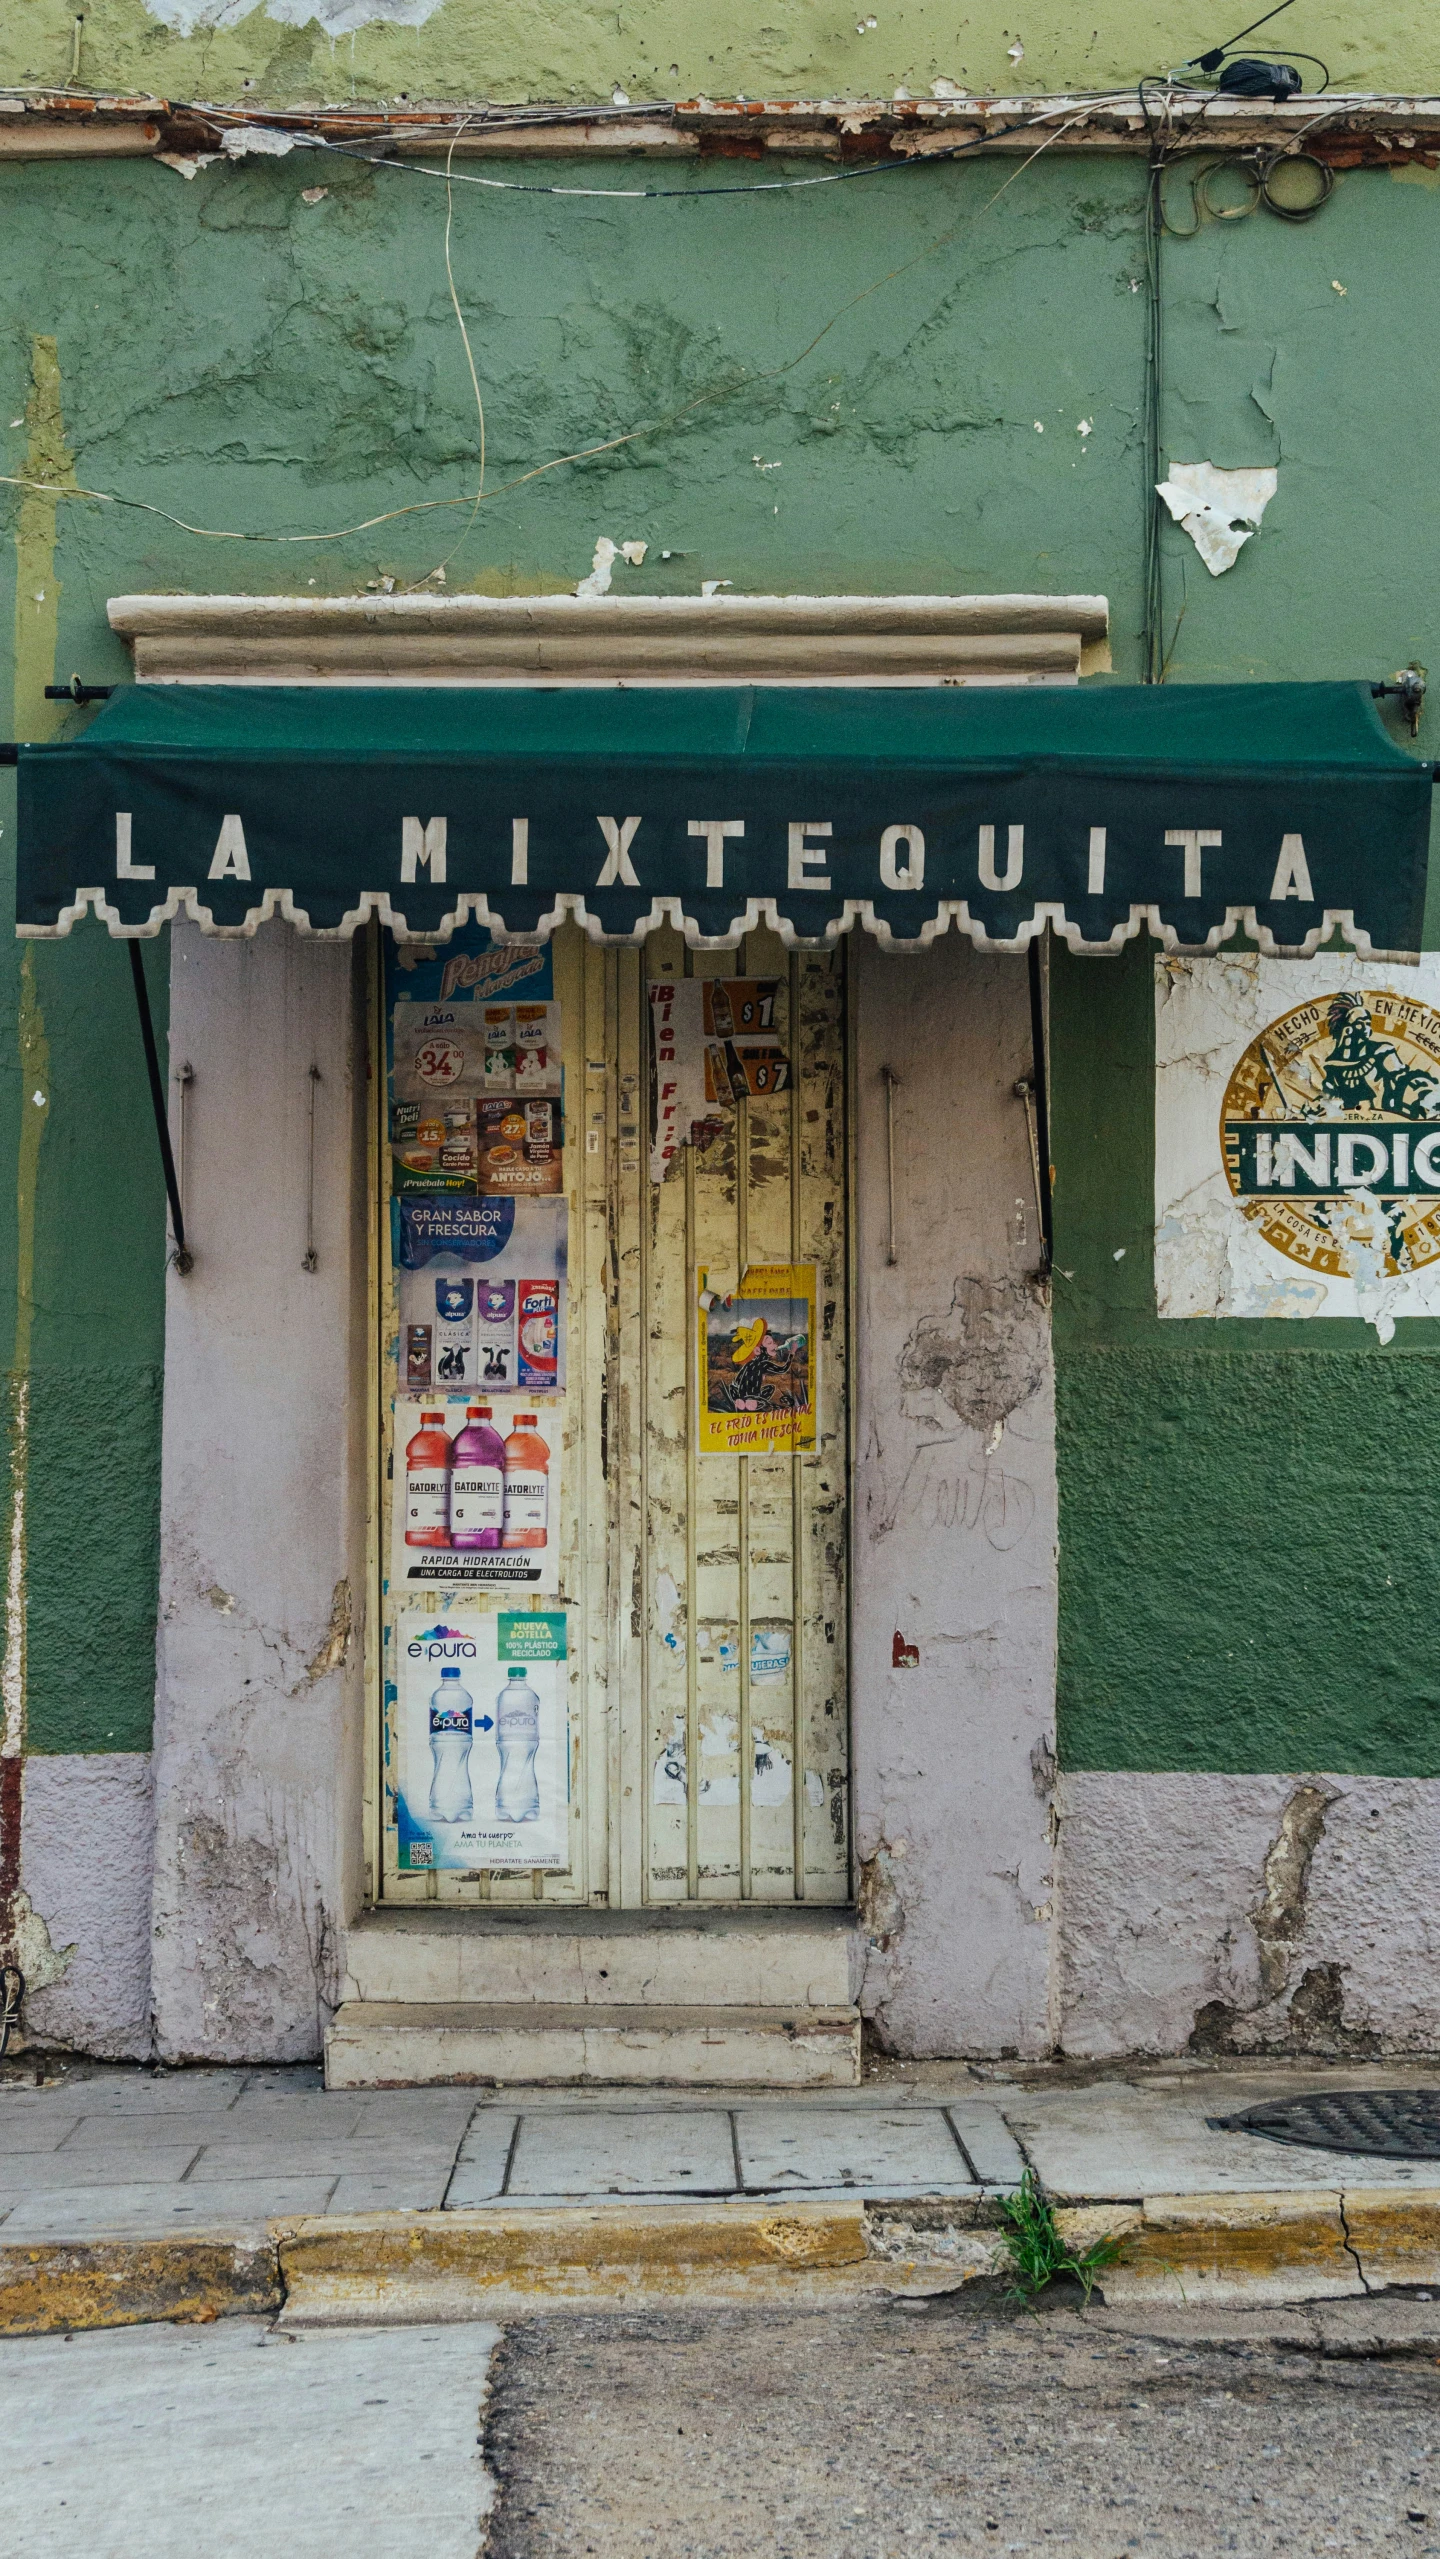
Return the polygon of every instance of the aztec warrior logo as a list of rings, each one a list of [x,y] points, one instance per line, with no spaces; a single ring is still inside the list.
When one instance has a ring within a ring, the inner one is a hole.
[[[1272,1022],[1245,1050],[1229,1080],[1222,1109],[1221,1135],[1227,1179],[1245,1215],[1276,1250],[1320,1273],[1343,1275],[1351,1266],[1345,1247],[1356,1244],[1383,1251],[1383,1268],[1391,1276],[1440,1259],[1440,1011],[1387,989],[1321,995]]]

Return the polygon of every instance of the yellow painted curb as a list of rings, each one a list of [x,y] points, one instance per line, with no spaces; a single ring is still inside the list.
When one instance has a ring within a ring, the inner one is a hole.
[[[142,2241],[112,2240],[0,2244],[0,2335],[23,2335],[170,2320],[205,2321],[236,2313],[274,2314],[283,2298],[275,2244],[269,2239],[243,2241],[187,2234]]]
[[[744,2298],[762,2289],[789,2296],[808,2277],[826,2278],[867,2264],[864,2205],[858,2200],[836,2204],[604,2207],[322,2217],[274,2226],[288,2318],[306,2320],[477,2316],[496,2304],[702,2293]]]
[[[1057,2225],[1073,2246],[1081,2248],[1106,2235],[1120,2240],[1119,2257],[1099,2277],[1107,2301],[1118,2303],[1146,2298],[1176,2302],[1277,2304],[1362,2294],[1378,2277],[1363,2268],[1353,2235],[1350,2196],[1339,2189],[1147,2197],[1139,2207],[1082,2207],[1056,2212]],[[1388,2224],[1411,2231],[1416,2217],[1404,2211],[1411,2198],[1383,2189],[1371,2189],[1369,2235],[1374,2250]],[[1432,2248],[1440,2244],[1440,2217],[1434,2217]],[[1380,2276],[1378,2282],[1421,2278]]]
[[[1440,2287],[1440,2188],[1345,2188],[1342,2203],[1347,2237],[1371,2288],[1398,2285]]]
[[[247,2313],[318,2322],[471,2318],[570,2303],[673,2298],[812,2301],[867,2283],[925,2286],[1005,2271],[1007,2262],[989,2199],[895,2203],[857,2198],[833,2203],[605,2205],[320,2217],[271,2222],[263,2239],[185,2233],[154,2239],[0,2244],[0,2336]],[[1106,2300],[1279,2305],[1408,2285],[1440,2288],[1440,2189],[1375,2187],[1149,2197],[1141,2203],[1062,2205],[1055,2214],[1061,2236],[1078,2254],[1106,2237],[1120,2241],[1119,2258],[1099,2275]]]

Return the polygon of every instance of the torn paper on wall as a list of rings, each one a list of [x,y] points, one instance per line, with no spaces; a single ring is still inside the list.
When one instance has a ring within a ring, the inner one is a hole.
[[[1440,954],[1425,954],[1413,970],[1336,954],[1298,963],[1235,954],[1224,958],[1156,960],[1155,1294],[1161,1318],[1359,1316],[1387,1341],[1401,1316],[1440,1314]]]
[[[1173,465],[1168,479],[1156,485],[1173,518],[1190,535],[1211,576],[1219,576],[1233,565],[1242,547],[1259,529],[1266,506],[1276,493],[1279,477],[1275,468],[1223,470],[1207,463]]]

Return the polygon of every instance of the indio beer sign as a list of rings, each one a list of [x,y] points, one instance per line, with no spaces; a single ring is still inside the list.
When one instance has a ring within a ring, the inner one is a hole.
[[[1440,1009],[1394,990],[1350,989],[1321,994],[1274,1019],[1244,1050],[1229,1079],[1220,1116],[1225,1173],[1236,1202],[1271,1246],[1317,1273],[1344,1276],[1352,1266],[1347,1247],[1360,1240],[1378,1244],[1377,1218],[1383,1222],[1385,1272],[1394,1275],[1440,1260]]]

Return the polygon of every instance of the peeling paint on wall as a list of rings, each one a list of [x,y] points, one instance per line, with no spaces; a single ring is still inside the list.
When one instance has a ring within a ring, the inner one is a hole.
[[[1192,541],[1211,575],[1217,577],[1233,566],[1242,547],[1259,531],[1263,515],[1279,484],[1276,469],[1222,470],[1208,463],[1173,465],[1168,480],[1157,484],[1157,492]]]

